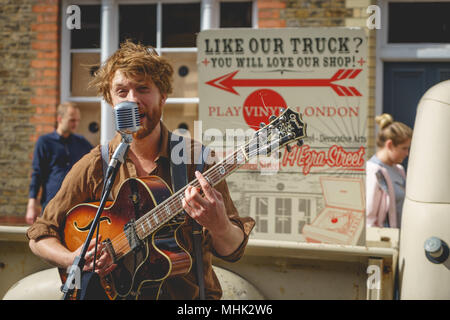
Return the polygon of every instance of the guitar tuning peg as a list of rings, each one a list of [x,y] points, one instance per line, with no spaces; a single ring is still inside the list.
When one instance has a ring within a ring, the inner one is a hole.
[[[269,118],[270,123],[271,122],[277,118],[275,115],[271,115]]]
[[[291,146],[290,145],[286,145],[286,149],[289,154],[292,150]]]
[[[263,122],[260,123],[260,128],[262,128],[266,126],[267,125]]]
[[[304,143],[303,140],[299,140],[298,139],[297,144],[300,148],[303,144]]]
[[[282,115],[285,111],[285,109],[283,108],[278,109],[280,110],[280,118],[279,116],[280,121],[284,122],[286,118],[284,115]]]

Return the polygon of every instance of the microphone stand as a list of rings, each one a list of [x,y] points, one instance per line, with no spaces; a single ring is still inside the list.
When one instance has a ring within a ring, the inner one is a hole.
[[[125,161],[132,139],[132,134],[122,133],[122,140],[118,147],[114,153],[107,170],[101,199],[96,215],[93,221],[86,239],[83,245],[80,255],[75,258],[73,263],[69,270],[69,273],[65,283],[61,288],[61,290],[64,294],[62,300],[67,300],[72,294],[75,288],[74,281],[77,275],[81,279],[81,270],[83,269],[85,262],[85,258],[90,242],[91,241],[106,203],[110,193],[120,165]],[[80,281],[76,283],[82,284]]]

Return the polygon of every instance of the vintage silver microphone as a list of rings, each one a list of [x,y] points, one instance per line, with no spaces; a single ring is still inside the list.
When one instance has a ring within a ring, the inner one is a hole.
[[[140,128],[139,110],[137,104],[129,101],[125,101],[118,104],[114,107],[114,113],[116,126],[116,130],[123,134],[131,134],[137,132]]]
[[[108,178],[112,170],[115,169],[118,163],[122,164],[124,161],[131,142],[132,142],[132,134],[136,132],[140,129],[140,122],[138,105],[135,102],[125,101],[118,104],[114,107],[114,112],[116,129],[122,136],[122,140],[121,142],[115,151],[110,161],[106,174],[105,180]]]

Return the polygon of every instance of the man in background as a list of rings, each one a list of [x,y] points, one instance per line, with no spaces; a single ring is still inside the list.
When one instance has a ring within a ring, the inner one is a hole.
[[[41,212],[37,200],[40,188],[42,187],[40,203],[43,211],[48,202],[51,200],[59,189],[64,178],[74,164],[92,149],[92,145],[83,137],[74,133],[77,129],[80,121],[80,111],[74,104],[66,102],[59,105],[57,109],[57,127],[54,132],[41,136],[38,140],[35,146],[32,164],[32,174],[29,192],[29,198],[26,215],[26,222],[32,225]]]

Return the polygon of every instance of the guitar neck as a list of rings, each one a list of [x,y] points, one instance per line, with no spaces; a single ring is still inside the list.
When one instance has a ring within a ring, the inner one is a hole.
[[[272,120],[269,118],[271,122],[256,132],[250,142],[240,147],[224,159],[207,170],[203,175],[210,185],[214,186],[227,177],[252,158],[257,155],[268,156],[274,151],[292,142],[298,140],[300,147],[303,143],[303,138],[306,137],[306,124],[301,120],[301,115],[289,109],[281,111],[281,115]],[[185,191],[188,186],[199,188],[201,193],[201,186],[198,180],[195,179],[186,186],[179,190],[167,199],[145,214],[131,225],[134,230],[125,236],[130,243],[130,234],[142,240],[143,240],[152,234],[183,211],[183,202]],[[123,234],[116,241],[112,241],[113,249],[120,257],[126,254],[132,249],[128,245],[120,247],[123,242]],[[114,243],[120,245],[114,247]]]
[[[183,211],[182,199],[184,199],[185,191],[188,186],[196,187],[201,189],[198,179],[195,179],[187,185],[175,193],[170,197],[150,211],[136,221],[135,226],[136,233],[141,240],[146,238],[177,215]],[[232,154],[203,173],[203,175],[208,182],[213,186],[217,185],[217,184],[228,176],[249,160],[248,149],[244,146],[243,146]]]

